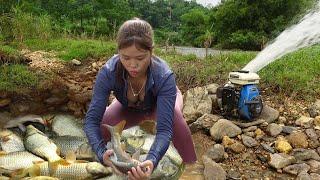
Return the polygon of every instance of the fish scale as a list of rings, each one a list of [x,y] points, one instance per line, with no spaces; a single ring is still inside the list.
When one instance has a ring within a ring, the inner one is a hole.
[[[27,131],[26,136],[24,140],[24,144],[26,149],[31,152],[41,157],[47,158],[50,161],[56,161],[62,158],[57,154],[57,147],[54,143],[50,141],[48,137],[46,136],[40,131],[35,128],[31,125],[30,125],[28,126],[27,127]]]
[[[12,132],[13,131],[7,130],[3,130],[1,131],[0,132],[0,146],[2,147],[3,151],[7,152],[7,153],[19,151],[23,151],[25,150],[23,142],[21,137]]]
[[[51,175],[51,176],[63,179],[87,179],[93,176],[94,173],[96,173],[95,175],[105,176],[111,173],[111,170],[107,170],[102,164],[95,162],[84,162],[82,163],[72,163],[65,165],[57,165],[57,166]],[[44,163],[35,164],[33,168],[40,172],[39,173],[34,175],[38,176],[49,176],[49,169],[48,162],[42,162]],[[93,166],[93,168],[88,168],[89,165]],[[95,172],[89,172],[87,171],[90,170]]]
[[[25,151],[21,151],[19,152],[13,152],[6,154],[4,154],[0,155],[0,168],[3,168],[7,170],[13,171],[19,169],[29,168],[30,167],[36,162],[44,161],[43,159],[37,156],[36,156],[29,152]]]

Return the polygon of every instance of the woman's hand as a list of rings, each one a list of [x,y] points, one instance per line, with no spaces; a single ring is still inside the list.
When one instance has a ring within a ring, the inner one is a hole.
[[[103,158],[103,163],[108,166],[112,168],[115,174],[116,173],[118,175],[119,175],[123,176],[124,174],[117,169],[112,163],[110,159],[110,157],[113,153],[113,149],[109,149],[104,153]]]
[[[141,163],[135,168],[133,167],[130,172],[129,170],[128,173],[129,180],[143,180],[150,179],[151,174],[153,170],[154,166],[152,162],[153,161],[147,160]]]

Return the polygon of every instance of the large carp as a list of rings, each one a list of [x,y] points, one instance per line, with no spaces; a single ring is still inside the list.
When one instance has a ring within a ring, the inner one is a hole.
[[[107,128],[111,135],[110,148],[113,149],[114,153],[113,154],[110,158],[110,160],[115,167],[115,168],[121,172],[126,174],[133,167],[137,167],[139,163],[139,161],[135,161],[134,159],[138,159],[139,155],[140,155],[139,150],[133,157],[133,158],[122,149],[121,141],[121,133],[125,125],[126,121],[121,121],[121,122],[116,125],[117,126],[112,126],[104,124],[102,126],[106,128]]]

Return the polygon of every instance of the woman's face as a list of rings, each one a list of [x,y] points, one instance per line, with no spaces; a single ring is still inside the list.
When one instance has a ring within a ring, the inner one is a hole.
[[[141,77],[145,76],[146,72],[151,60],[151,52],[147,50],[141,49],[137,49],[135,45],[134,44],[126,48],[123,48],[119,50],[120,60],[122,64],[129,74],[130,76],[134,78]]]

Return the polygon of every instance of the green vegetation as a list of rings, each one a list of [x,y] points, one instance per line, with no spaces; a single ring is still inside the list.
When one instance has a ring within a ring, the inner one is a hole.
[[[74,37],[97,38],[104,37],[113,40],[119,27],[124,21],[135,17],[139,17],[149,22],[155,28],[156,44],[192,45],[190,46],[204,47],[211,46],[230,49],[259,50],[267,42],[271,40],[291,24],[295,22],[309,9],[313,6],[316,0],[266,0],[262,1],[242,0],[224,0],[219,6],[212,8],[203,7],[194,1],[174,0],[158,0],[154,1],[144,0],[122,0],[112,1],[100,0],[96,1],[88,0],[41,0],[33,1],[29,0],[13,1],[2,1],[0,9],[0,41],[16,41],[21,43],[29,39],[37,39],[46,40],[64,37]],[[211,43],[207,44],[209,39]]]
[[[54,39],[47,41],[37,39],[27,40],[24,42],[27,47],[32,50],[36,50],[55,51],[58,57],[63,60],[68,61],[74,59],[82,60],[86,59],[90,57],[95,58],[112,55],[116,53],[116,46],[114,42],[108,42],[104,40],[79,39],[74,39],[65,38],[61,39]]]
[[[39,84],[40,79],[41,77],[39,76],[34,72],[29,71],[26,65],[15,64],[10,66],[6,65],[1,65],[0,68],[0,90],[9,91],[18,91],[22,89],[29,88],[36,88]]]
[[[320,77],[320,45],[316,45],[308,48],[305,48],[287,55],[280,59],[275,61],[260,71],[263,82],[268,86],[274,87],[278,89],[282,92],[288,95],[295,96],[299,98],[307,99],[315,96],[320,94],[320,83],[319,85]]]

